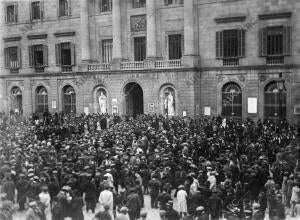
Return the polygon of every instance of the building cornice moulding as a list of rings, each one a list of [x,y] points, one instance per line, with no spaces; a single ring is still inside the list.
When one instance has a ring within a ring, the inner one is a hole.
[[[276,12],[272,13],[267,13],[258,15],[258,18],[261,20],[278,19],[285,18],[290,18],[292,14],[292,12]]]
[[[32,35],[28,35],[27,38],[30,40],[38,39],[42,39],[47,38],[47,34],[30,34]]]
[[[57,32],[53,34],[57,37],[74,36],[76,32],[74,31],[66,31],[64,32]]]
[[[244,15],[240,15],[238,16],[230,16],[215,18],[215,22],[218,23],[225,23],[238,22],[242,22],[246,20],[246,16]]]
[[[20,36],[15,36],[13,37],[9,37],[3,38],[4,42],[20,41],[22,37]]]

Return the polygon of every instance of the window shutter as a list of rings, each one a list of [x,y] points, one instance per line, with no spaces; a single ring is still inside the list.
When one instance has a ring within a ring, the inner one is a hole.
[[[30,21],[34,20],[33,19],[32,5],[32,1],[29,2],[30,6],[29,4],[30,12]]]
[[[292,48],[291,45],[292,47],[292,43],[291,40],[292,42],[291,36],[292,38],[292,27],[290,26],[284,26],[283,29],[283,50],[284,50],[283,52],[285,56],[287,56],[291,55]]]
[[[261,28],[259,31],[259,56],[267,56],[267,28]]]
[[[43,64],[44,66],[48,66],[48,46],[47,45],[43,45]]]
[[[57,44],[55,45],[56,57],[56,64],[57,66],[61,66],[61,44]]]
[[[67,1],[68,7],[68,16],[71,16],[72,15],[71,6],[71,0],[69,0]]]
[[[29,67],[33,67],[34,65],[34,55],[33,46],[28,46],[29,56]]]
[[[9,68],[9,48],[4,48],[4,52],[5,64],[5,68]]]
[[[75,66],[75,57],[76,59],[75,54],[75,44],[71,43],[70,47],[71,46],[70,48],[71,52],[71,65],[74,66]]]
[[[223,31],[218,31],[220,32],[216,32],[216,58],[223,58]]]
[[[42,0],[40,3],[40,18],[43,19],[44,17],[44,1]]]
[[[244,29],[240,29],[239,31],[238,29],[238,57],[245,57],[245,31]]]
[[[21,60],[22,62],[21,58],[21,54],[22,56],[21,51],[21,47],[18,47],[17,52],[18,62],[18,66],[20,69],[22,65]]]
[[[15,20],[13,21],[17,23],[18,19],[18,6],[16,2],[14,5],[14,12],[15,18],[14,17]]]

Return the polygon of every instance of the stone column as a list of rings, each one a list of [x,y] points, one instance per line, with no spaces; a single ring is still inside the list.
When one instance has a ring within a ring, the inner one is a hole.
[[[156,51],[156,25],[155,0],[150,0],[146,1],[146,11],[147,17],[146,15],[147,21],[147,40],[146,57],[149,58],[154,58],[157,56]]]
[[[195,27],[198,28],[197,23],[199,22],[195,22],[195,12],[193,0],[185,0],[184,3],[184,49],[183,64],[188,67],[193,67],[197,65],[198,65],[199,59],[196,48],[197,48],[198,44],[195,37],[196,36],[195,31]]]
[[[112,21],[113,41],[113,50],[112,52],[113,66],[118,69],[118,66],[122,58],[122,54],[121,29],[121,5],[120,7],[121,0],[112,0]]]
[[[80,0],[80,26],[81,44],[81,59],[82,61],[86,61],[90,60],[90,49],[89,40],[90,42],[89,35],[89,25],[88,6],[88,0]]]

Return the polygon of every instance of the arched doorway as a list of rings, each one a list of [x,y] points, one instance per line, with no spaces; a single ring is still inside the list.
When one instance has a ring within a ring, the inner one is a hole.
[[[237,118],[241,118],[242,116],[242,92],[241,88],[237,83],[233,82],[229,82],[225,84],[222,89],[222,116],[226,117]]]
[[[73,87],[69,85],[68,85],[63,88],[63,109],[65,113],[76,113],[76,95],[75,91]]]
[[[22,92],[20,88],[15,86],[11,90],[11,110],[15,113],[22,113]]]
[[[286,118],[287,112],[287,91],[284,85],[282,87],[279,82],[275,81],[272,81],[265,86],[264,95],[264,117],[268,119],[281,119]]]
[[[47,111],[49,110],[48,107],[48,93],[45,87],[41,86],[39,86],[38,88],[37,86],[36,93],[36,112],[39,113],[44,113],[42,112]]]
[[[125,113],[129,115],[143,114],[144,112],[143,93],[143,91],[140,85],[134,82],[131,82],[126,85],[124,89],[125,101]]]

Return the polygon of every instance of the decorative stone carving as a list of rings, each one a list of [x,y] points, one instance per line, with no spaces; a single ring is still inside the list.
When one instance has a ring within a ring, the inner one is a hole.
[[[245,78],[246,79],[244,75],[242,74],[238,76],[239,81],[244,82],[245,82]]]
[[[261,74],[259,77],[260,81],[261,82],[267,81],[265,80],[267,79],[266,75]]]
[[[146,30],[146,15],[139,15],[135,16],[131,16],[130,18],[130,22],[131,32],[147,31]]]
[[[219,83],[223,81],[225,77],[223,75],[219,75],[218,77],[218,81]]]

